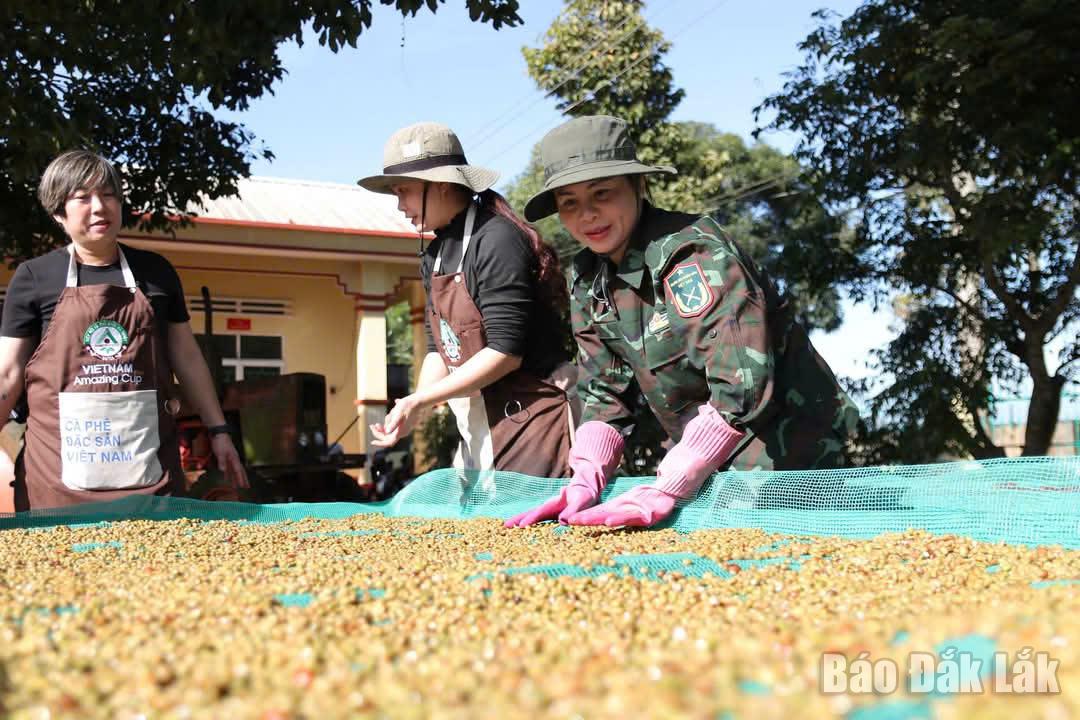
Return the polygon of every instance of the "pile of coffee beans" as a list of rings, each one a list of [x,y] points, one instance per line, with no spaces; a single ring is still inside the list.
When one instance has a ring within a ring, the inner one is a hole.
[[[140,521],[0,532],[0,716],[19,718],[456,718],[501,717],[872,718],[874,710],[944,718],[1080,717],[1080,551],[999,545],[917,532],[883,535],[871,540],[778,536],[751,529],[684,533],[542,526],[509,531],[494,519],[447,521],[361,515],[345,520],[249,524],[227,521]]]

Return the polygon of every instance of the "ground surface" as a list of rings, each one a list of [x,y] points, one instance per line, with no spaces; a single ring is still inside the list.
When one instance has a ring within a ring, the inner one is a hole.
[[[1049,548],[1030,549],[913,533],[862,541],[779,537],[756,531],[641,532],[543,527],[507,532],[496,520],[426,521],[363,515],[349,519],[260,525],[231,522],[122,522],[87,527],[0,531],[0,714],[18,718],[100,717],[119,718],[553,717],[845,718],[1065,718],[1080,715],[1080,552]],[[946,677],[937,694],[906,694],[910,652],[950,657],[950,647],[962,657],[986,659],[979,693],[950,695]],[[895,658],[901,687],[883,695],[822,694],[822,653],[841,653],[847,660]],[[1004,652],[1011,663],[1025,647],[1052,657],[1059,694],[1010,696],[991,691],[990,653]]]

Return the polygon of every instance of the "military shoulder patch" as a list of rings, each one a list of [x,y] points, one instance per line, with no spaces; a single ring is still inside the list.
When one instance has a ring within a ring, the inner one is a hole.
[[[699,262],[695,260],[676,265],[664,278],[664,284],[668,295],[678,314],[682,317],[688,318],[700,315],[712,306],[715,299],[715,295]]]

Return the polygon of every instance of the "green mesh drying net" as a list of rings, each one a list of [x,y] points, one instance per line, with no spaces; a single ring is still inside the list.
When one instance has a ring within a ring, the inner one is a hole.
[[[983,541],[1080,547],[1080,457],[1038,457],[906,466],[791,472],[717,472],[695,499],[682,505],[664,525],[682,531],[715,528],[757,528],[767,532],[867,538],[883,533],[919,529],[938,534],[957,534]],[[370,504],[333,503],[261,505],[140,496],[110,502],[0,516],[0,530],[133,519],[167,519],[237,520],[266,523],[307,518],[340,518],[371,512],[392,516],[459,519],[478,517],[506,518],[530,508],[557,492],[565,481],[532,477],[509,473],[481,473],[443,469],[419,477],[388,502]],[[653,478],[618,478],[603,492],[606,500]]]

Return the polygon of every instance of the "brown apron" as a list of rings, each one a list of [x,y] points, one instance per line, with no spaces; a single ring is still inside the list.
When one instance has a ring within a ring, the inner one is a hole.
[[[566,393],[553,383],[519,368],[471,396],[448,400],[462,438],[455,466],[463,469],[509,471],[540,477],[565,477],[568,471],[567,460],[572,438],[572,419]],[[476,206],[470,203],[466,219],[459,268],[453,274],[439,275],[442,257],[441,248],[434,265],[431,281],[431,328],[439,353],[452,373],[487,345],[482,316],[468,291],[462,269],[475,222]]]
[[[17,481],[17,509],[22,510],[107,501],[133,494],[169,495],[183,490],[175,423],[166,408],[172,374],[163,338],[156,337],[152,304],[138,288],[122,250],[119,255],[125,286],[104,285],[78,286],[76,260],[72,244],[66,284],[44,337],[25,368],[29,416],[25,437],[23,477]]]

